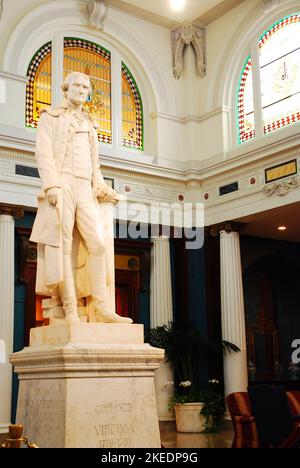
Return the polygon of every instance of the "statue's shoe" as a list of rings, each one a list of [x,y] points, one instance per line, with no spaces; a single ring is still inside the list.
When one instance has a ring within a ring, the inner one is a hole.
[[[96,314],[95,312],[97,322],[108,323],[125,323],[130,324],[134,321],[131,319],[132,318],[119,316],[118,314],[105,312],[100,312],[96,311]]]
[[[95,313],[95,317],[97,322],[108,323],[125,323],[130,324],[134,321],[131,318],[127,317],[123,317],[113,312],[111,312],[108,306],[106,301],[101,299],[102,298],[97,296],[93,298],[92,305]]]
[[[67,323],[80,323],[80,320],[77,311],[77,307],[75,307],[72,305],[73,306],[69,306],[65,307],[64,311],[65,317],[64,321]]]

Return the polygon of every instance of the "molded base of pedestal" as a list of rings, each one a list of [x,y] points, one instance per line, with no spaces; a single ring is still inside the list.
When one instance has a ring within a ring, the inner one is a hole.
[[[70,341],[70,334],[84,336],[87,331],[86,324],[62,324],[43,328],[52,328],[50,332],[36,329],[32,335],[34,345],[12,355],[11,359],[20,380],[17,414],[17,424],[23,424],[27,437],[41,448],[54,447],[139,448],[160,448],[160,441],[154,384],[154,372],[163,358],[164,351],[139,342],[131,344],[119,343],[115,335],[116,343],[104,343],[106,334],[106,340],[113,341],[114,330],[127,329],[141,326],[118,324],[90,324],[99,328],[94,330],[99,339],[98,344],[94,341],[87,343]],[[62,337],[66,333],[68,344],[48,346],[50,333],[58,334],[53,327],[66,327],[58,333]],[[45,338],[44,344],[38,344],[37,336]]]

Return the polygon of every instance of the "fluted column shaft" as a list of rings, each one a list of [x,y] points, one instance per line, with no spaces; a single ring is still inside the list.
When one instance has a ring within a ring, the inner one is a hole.
[[[11,420],[11,403],[12,381],[12,367],[8,359],[13,350],[14,303],[14,216],[7,214],[0,214],[0,256],[1,260],[0,271],[0,339],[4,341],[6,350],[5,357],[5,363],[0,365],[0,433],[8,432],[8,426]]]
[[[172,295],[170,252],[169,239],[164,237],[160,237],[152,240],[153,244],[151,255],[150,309],[150,326],[153,328],[167,324],[173,320]],[[169,412],[169,399],[173,396],[174,390],[173,386],[166,385],[166,383],[174,380],[172,371],[168,362],[164,359],[155,373],[155,389],[156,393],[157,409],[159,420],[163,421],[174,419],[174,415]]]
[[[234,231],[230,232],[220,231],[220,252],[221,274],[221,291],[222,339],[232,342],[239,347],[241,351],[237,353],[227,352],[224,355],[224,372],[225,396],[236,391],[246,391],[248,383],[247,368],[246,337],[245,318],[243,288],[241,259],[239,233]]]
[[[169,238],[160,237],[153,240],[153,245],[151,255],[151,267],[150,298],[150,322],[151,328],[164,325],[173,320],[172,297],[171,272],[170,263],[170,255]]]

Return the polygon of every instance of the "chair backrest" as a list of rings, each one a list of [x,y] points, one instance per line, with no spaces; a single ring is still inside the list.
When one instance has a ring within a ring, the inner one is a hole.
[[[282,442],[293,432],[294,428],[293,422],[286,391],[283,387],[278,387],[270,385],[257,385],[259,386],[248,387],[248,392],[251,403],[253,415],[255,420],[260,441],[261,446],[278,445]]]
[[[300,416],[300,391],[288,391],[287,394],[288,399],[291,412],[292,416]]]
[[[234,433],[234,437],[232,445],[232,448],[258,448],[260,445],[256,427],[252,413],[249,397],[247,392],[235,392],[230,394],[226,397],[226,401],[233,425]]]
[[[233,393],[228,395],[225,399],[228,407],[229,412],[232,418],[236,416],[247,417],[251,417],[252,415],[252,411],[250,402],[249,397],[247,392],[235,392]]]

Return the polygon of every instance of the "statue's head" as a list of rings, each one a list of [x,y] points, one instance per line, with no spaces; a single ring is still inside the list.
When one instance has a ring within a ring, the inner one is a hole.
[[[76,104],[83,104],[86,102],[89,95],[91,91],[91,85],[89,76],[85,74],[78,72],[72,72],[66,77],[64,82],[61,87],[63,91],[65,99],[70,102]]]

